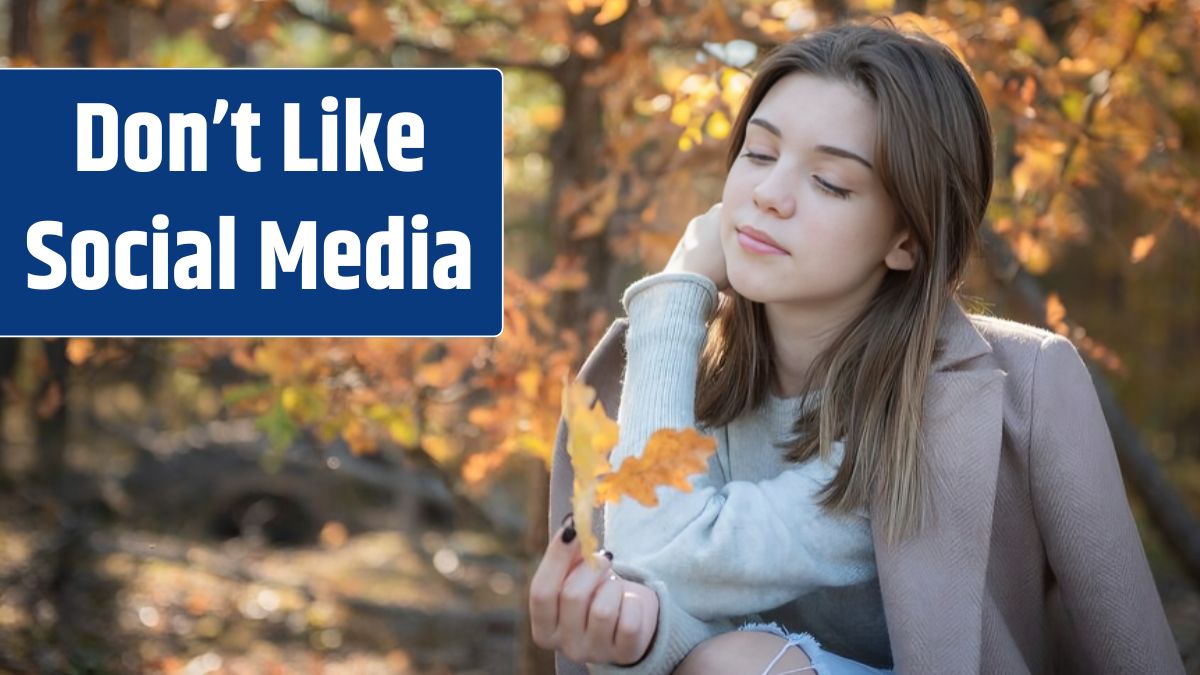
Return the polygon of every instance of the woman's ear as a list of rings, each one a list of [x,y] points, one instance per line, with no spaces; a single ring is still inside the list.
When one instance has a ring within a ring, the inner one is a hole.
[[[911,230],[906,228],[901,234],[885,256],[884,263],[889,269],[906,271],[914,268],[917,252],[917,245],[915,240],[911,235]]]

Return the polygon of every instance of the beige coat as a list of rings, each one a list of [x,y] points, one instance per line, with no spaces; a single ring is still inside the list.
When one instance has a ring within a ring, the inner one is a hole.
[[[926,451],[933,469],[934,526],[899,545],[889,545],[878,529],[873,536],[883,604],[897,673],[1037,673],[1056,672],[1166,674],[1184,671],[1129,508],[1113,446],[1090,375],[1071,343],[1053,333],[1010,321],[967,314],[955,304],[945,314],[939,330],[946,346],[934,361],[925,404]],[[627,319],[617,319],[587,359],[579,375],[596,390],[610,416],[618,411]],[[555,532],[569,508],[573,474],[565,449],[564,426],[560,423],[551,475],[549,529]],[[557,653],[559,675],[583,674],[586,669]],[[603,542],[603,512],[597,508],[594,528]]]

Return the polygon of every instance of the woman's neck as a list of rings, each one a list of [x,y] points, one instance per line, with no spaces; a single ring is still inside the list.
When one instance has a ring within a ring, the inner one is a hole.
[[[858,315],[869,300],[869,296],[860,302],[844,302],[836,304],[823,305],[777,302],[764,304],[766,318],[774,348],[776,381],[774,390],[777,396],[794,397],[804,393],[804,378],[814,362],[846,325]],[[819,388],[819,383],[813,383]]]

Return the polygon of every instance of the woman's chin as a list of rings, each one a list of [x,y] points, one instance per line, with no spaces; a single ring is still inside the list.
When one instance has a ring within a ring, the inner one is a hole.
[[[773,279],[762,270],[756,270],[731,268],[727,270],[730,288],[739,295],[754,302],[767,302],[773,299],[778,293],[778,279]]]

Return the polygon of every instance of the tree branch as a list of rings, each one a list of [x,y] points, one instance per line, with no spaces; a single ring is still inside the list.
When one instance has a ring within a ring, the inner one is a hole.
[[[489,56],[479,56],[468,59],[450,49],[438,47],[434,45],[418,42],[410,38],[397,37],[394,42],[394,47],[403,47],[413,49],[437,61],[455,65],[464,65],[468,60],[484,66],[505,69],[525,69],[553,73],[557,66],[534,60],[521,60],[507,59]],[[303,11],[291,2],[284,2],[280,8],[291,18],[311,23],[333,33],[353,36],[357,35],[355,28],[348,21],[334,16],[320,16]]]

